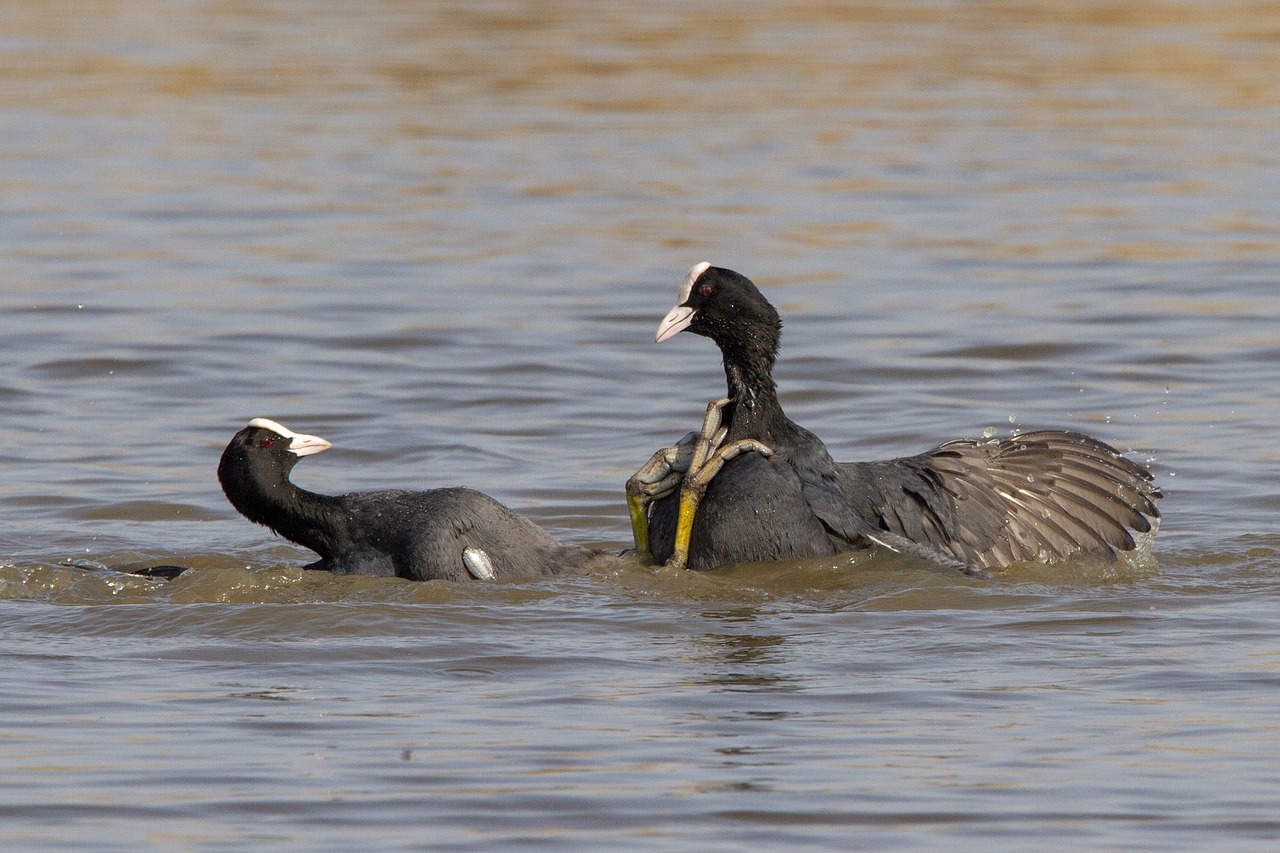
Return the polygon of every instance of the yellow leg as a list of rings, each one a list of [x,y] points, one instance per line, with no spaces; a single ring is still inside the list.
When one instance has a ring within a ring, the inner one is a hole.
[[[680,497],[678,517],[672,555],[665,565],[669,567],[680,569],[686,568],[690,547],[693,523],[704,489],[682,489]]]
[[[678,445],[657,451],[647,464],[627,481],[626,492],[633,539],[637,551],[649,554],[648,509],[652,502],[680,489],[679,511],[672,556],[665,565],[685,569],[688,561],[694,519],[707,486],[726,461],[747,450],[771,456],[772,450],[756,440],[741,440],[728,445],[722,445],[728,429],[722,425],[723,410],[731,401],[728,397],[708,403],[701,432],[688,434]]]
[[[628,494],[627,499],[635,549],[642,553],[649,554],[648,525],[646,502],[637,494]]]
[[[625,490],[635,546],[638,551],[649,554],[648,527],[648,508],[652,502],[676,491],[689,465],[689,461],[693,454],[696,434],[691,433],[678,445],[657,451],[646,464],[627,480]]]
[[[686,568],[690,549],[693,523],[699,506],[708,486],[726,462],[744,452],[751,451],[767,457],[772,456],[772,449],[755,439],[743,439],[717,448],[700,468],[691,467],[682,484],[677,525],[672,556],[665,565],[676,568]]]

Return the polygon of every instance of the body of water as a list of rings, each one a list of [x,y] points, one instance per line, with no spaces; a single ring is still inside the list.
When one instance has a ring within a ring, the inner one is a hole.
[[[751,3],[373,2],[9,2],[0,14],[0,661],[0,828],[14,849],[939,849],[1265,849],[1280,843],[1280,497],[1276,494],[1280,283],[1280,8],[1273,3]],[[750,275],[782,312],[785,326],[777,376],[786,410],[844,461],[914,454],[951,438],[1058,426],[1092,433],[1150,465],[1166,495],[1153,565],[1022,567],[982,581],[942,575],[884,554],[686,574],[633,563],[585,576],[516,584],[414,583],[302,571],[314,556],[235,514],[214,478],[221,447],[256,415],[332,440],[335,449],[299,463],[294,480],[318,492],[469,485],[517,508],[567,542],[619,550],[631,544],[621,484],[651,453],[693,429],[724,383],[715,346],[689,334],[657,346],[652,336],[690,266],[705,259]],[[160,563],[194,567],[171,583],[119,572]]]

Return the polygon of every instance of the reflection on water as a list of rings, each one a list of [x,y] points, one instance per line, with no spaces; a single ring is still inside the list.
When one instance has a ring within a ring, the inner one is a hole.
[[[9,742],[0,800],[8,838],[25,847],[580,847],[813,848],[962,846],[1263,847],[1277,834],[1275,748],[1276,403],[1280,13],[1266,3],[855,3],[650,4],[373,2],[354,12],[334,3],[96,2],[5,3],[0,78],[0,332],[7,343],[0,383],[0,648],[9,675],[0,720]],[[701,338],[651,344],[685,269],[704,259],[742,270],[763,286],[787,323],[777,374],[787,411],[845,460],[915,453],[954,437],[1058,426],[1094,433],[1150,464],[1167,496],[1154,565],[1018,567],[989,582],[947,577],[881,553],[688,575],[629,562],[594,576],[525,584],[422,584],[304,572],[311,555],[235,515],[213,477],[221,447],[250,417],[268,416],[334,440],[334,449],[295,475],[314,491],[471,485],[523,511],[567,541],[618,550],[629,543],[620,483],[653,451],[689,431],[723,386],[718,353]],[[162,563],[192,567],[171,583],[125,573]]]
[[[702,620],[735,629],[732,633],[726,632],[707,633],[700,637],[685,660],[702,664],[708,670],[701,684],[717,690],[774,690],[803,689],[801,684],[787,685],[792,679],[785,672],[785,664],[790,656],[786,648],[789,638],[778,634],[760,633],[769,624],[757,610],[739,607],[724,611],[710,611],[699,614]]]

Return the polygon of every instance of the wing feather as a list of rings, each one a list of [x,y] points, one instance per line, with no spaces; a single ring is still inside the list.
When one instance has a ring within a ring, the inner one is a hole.
[[[1054,561],[1088,553],[1109,560],[1135,547],[1134,533],[1148,533],[1159,514],[1156,503],[1162,495],[1150,472],[1099,440],[1071,431],[1039,431],[994,441],[954,440],[918,456],[873,463],[843,463],[837,466],[846,483],[845,494],[855,500],[859,490],[871,492],[872,514],[885,529],[914,541],[930,544],[975,567],[989,568],[1029,560]]]

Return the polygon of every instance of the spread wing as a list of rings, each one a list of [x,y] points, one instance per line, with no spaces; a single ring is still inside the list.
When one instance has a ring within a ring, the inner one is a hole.
[[[894,551],[912,556],[944,569],[977,576],[984,574],[978,566],[970,564],[929,541],[913,540],[896,532],[878,528],[869,522],[866,508],[851,503],[843,487],[841,466],[832,460],[821,443],[817,441],[789,454],[789,460],[801,480],[803,496],[810,509],[831,535],[852,545],[875,543]]]
[[[1150,532],[1160,515],[1155,502],[1162,496],[1150,473],[1105,443],[1076,432],[1041,431],[993,441],[955,440],[917,456],[883,462],[837,464],[845,496],[870,499],[877,526],[917,543],[928,543],[971,566],[987,568],[1025,561],[1049,562],[1086,554],[1109,560],[1136,547],[1134,535]]]

